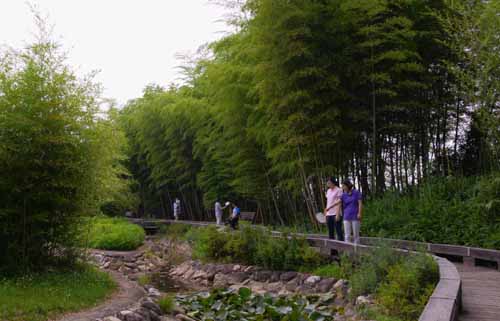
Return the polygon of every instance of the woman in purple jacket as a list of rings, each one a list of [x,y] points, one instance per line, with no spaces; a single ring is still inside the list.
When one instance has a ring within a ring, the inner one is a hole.
[[[342,198],[343,214],[344,222],[344,228],[345,240],[350,243],[359,244],[360,237],[359,236],[360,228],[360,224],[362,217],[362,196],[360,192],[355,189],[351,181],[346,180],[341,184],[344,191]]]

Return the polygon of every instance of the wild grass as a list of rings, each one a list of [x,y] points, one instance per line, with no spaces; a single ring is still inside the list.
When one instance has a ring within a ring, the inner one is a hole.
[[[66,270],[49,272],[27,276],[14,278],[0,279],[0,320],[19,321],[43,321],[51,319],[66,312],[75,311],[93,306],[102,301],[113,292],[116,287],[115,283],[106,273],[98,271],[95,267],[81,265],[70,271]]]
[[[134,250],[143,244],[145,237],[145,233],[142,227],[131,223],[124,219],[119,218],[95,217],[96,218],[89,219],[87,228],[88,246],[92,248],[107,250],[124,250],[122,251]]]

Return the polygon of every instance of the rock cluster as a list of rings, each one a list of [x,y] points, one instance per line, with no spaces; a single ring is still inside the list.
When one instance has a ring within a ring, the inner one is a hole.
[[[324,278],[308,274],[289,271],[270,271],[252,266],[245,266],[237,264],[202,264],[196,261],[187,261],[170,270],[169,275],[173,278],[180,278],[186,281],[203,285],[207,287],[221,288],[245,286],[250,288],[257,293],[262,293],[269,292],[284,295],[295,293],[309,294],[320,293],[335,292],[340,299],[347,299],[348,283],[344,280],[337,280],[333,278]]]
[[[148,286],[144,287],[147,291],[147,296],[140,300],[136,305],[131,307],[126,310],[121,311],[112,316],[108,316],[102,319],[98,319],[95,321],[160,321],[169,320],[167,317],[163,316],[163,313],[160,307],[157,303],[157,299],[161,296],[160,292],[156,289]]]
[[[161,272],[169,268],[169,262],[163,258],[168,254],[168,244],[165,242],[158,242],[148,241],[142,250],[127,252],[106,251],[94,250],[91,254],[92,259],[98,267],[104,270],[112,270],[117,271],[125,275],[132,280],[137,280],[141,274],[142,275],[152,273]]]
[[[272,271],[253,266],[246,266],[238,264],[203,264],[197,261],[189,260],[173,267],[169,263],[168,251],[173,251],[164,240],[154,241],[149,240],[141,251],[129,252],[93,251],[92,257],[97,266],[105,270],[112,270],[120,272],[127,276],[130,280],[137,280],[140,275],[154,273],[190,285],[191,289],[210,288],[232,288],[237,289],[244,286],[252,289],[256,293],[263,294],[267,292],[282,295],[288,295],[296,293],[305,294],[312,294],[331,293],[335,294],[335,305],[343,307],[343,314],[337,316],[338,320],[355,320],[354,305],[373,305],[373,298],[362,296],[352,301],[348,300],[349,288],[348,281],[322,277],[308,274],[290,271]],[[174,320],[169,317],[163,315],[157,301],[161,294],[159,290],[149,286],[144,286],[147,296],[134,306],[97,321],[157,321]],[[174,312],[177,320],[186,320],[190,319],[181,311]]]

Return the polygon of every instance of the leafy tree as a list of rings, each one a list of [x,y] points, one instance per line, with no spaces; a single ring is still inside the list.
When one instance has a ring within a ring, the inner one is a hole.
[[[65,63],[58,46],[49,40],[42,39],[20,51],[9,50],[0,57],[0,166],[2,173],[0,180],[0,255],[1,269],[19,271],[39,268],[53,262],[70,258],[78,219],[85,209],[94,204],[95,165],[93,161],[99,137],[96,131],[97,89],[91,79],[78,79]]]

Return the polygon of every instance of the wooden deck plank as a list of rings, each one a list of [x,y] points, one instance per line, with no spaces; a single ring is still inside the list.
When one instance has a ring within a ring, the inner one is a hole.
[[[458,319],[460,321],[500,321],[500,272],[492,269],[481,267],[469,267],[462,264],[456,264],[462,280],[462,301],[463,307]]]

